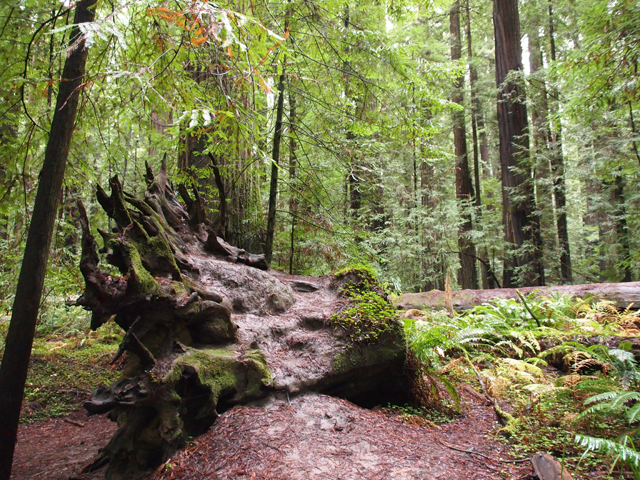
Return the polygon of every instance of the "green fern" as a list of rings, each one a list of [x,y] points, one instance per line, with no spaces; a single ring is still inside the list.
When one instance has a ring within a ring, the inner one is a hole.
[[[609,412],[624,412],[630,425],[640,419],[640,415],[638,411],[640,408],[640,403],[635,403],[631,406],[626,405],[629,402],[640,402],[640,392],[630,391],[621,392],[617,391],[610,391],[590,397],[584,401],[585,405],[598,402],[602,402],[592,406],[583,411],[578,417],[580,419],[584,418],[593,413],[600,412],[608,413]]]
[[[585,410],[579,415],[578,419],[592,416],[597,413],[613,414],[623,414],[630,426],[640,420],[640,392],[632,391],[610,391],[589,397],[584,404],[595,404]],[[587,448],[586,454],[590,450],[603,454],[612,455],[631,467],[636,480],[640,480],[640,455],[636,450],[632,435],[636,435],[637,431],[625,434],[614,440],[583,435],[576,435],[575,442]]]
[[[611,455],[616,457],[616,461],[620,460],[631,467],[635,480],[640,480],[640,453],[638,453],[630,436],[626,435],[621,436],[617,441],[613,440],[582,435],[577,434],[575,438],[576,443],[587,448],[583,457],[590,451],[605,455]]]

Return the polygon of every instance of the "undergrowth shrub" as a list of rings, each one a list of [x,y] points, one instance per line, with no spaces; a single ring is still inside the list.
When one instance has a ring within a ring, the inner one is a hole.
[[[513,410],[501,432],[512,440],[515,453],[529,454],[542,450],[564,458],[578,472],[599,472],[600,478],[609,478],[616,472],[623,477],[630,472],[639,480],[640,455],[635,451],[640,439],[638,423],[640,419],[639,373],[630,343],[622,341],[617,348],[581,343],[587,338],[637,335],[640,315],[628,309],[620,311],[609,302],[592,303],[564,295],[541,297],[531,293],[522,300],[498,299],[491,303],[475,307],[464,314],[451,316],[446,312],[427,312],[419,320],[405,320],[407,337],[421,385],[416,389],[427,404],[441,410],[451,409],[462,383],[474,383],[478,378],[487,394],[508,402]],[[467,365],[466,375],[451,375],[454,363],[458,373]],[[593,456],[588,452],[595,452],[602,456]]]

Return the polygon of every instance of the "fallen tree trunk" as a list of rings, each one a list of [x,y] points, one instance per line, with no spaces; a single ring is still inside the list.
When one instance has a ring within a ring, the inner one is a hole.
[[[452,292],[452,306],[457,311],[463,311],[498,298],[518,299],[517,291],[524,295],[532,293],[542,296],[547,296],[553,294],[565,294],[580,298],[594,297],[612,302],[615,307],[623,309],[634,303],[631,308],[640,309],[640,282],[629,282],[627,283],[611,283],[541,287],[526,287],[517,289],[513,288],[482,290],[463,290]],[[396,307],[403,310],[428,308],[435,309],[446,309],[446,296],[444,291],[433,290],[428,292],[414,293],[406,293],[393,302]]]
[[[371,278],[361,283],[357,273],[319,278],[290,276],[269,269],[263,255],[253,255],[227,244],[205,217],[198,193],[193,200],[186,188],[179,189],[187,208],[181,205],[166,177],[165,163],[156,177],[147,165],[147,191],[143,201],[125,192],[117,177],[110,179],[110,195],[98,187],[97,200],[116,225],[112,232],[99,231],[105,246],[98,251],[84,207],[78,205],[83,233],[80,269],[87,287],[76,303],[92,311],[91,326],[94,330],[112,320],[126,332],[113,362],[123,357],[125,365],[121,380],[107,387],[99,388],[84,406],[90,414],[105,414],[118,423],[119,429],[93,467],[98,468],[108,462],[107,480],[136,479],[158,466],[192,437],[204,433],[225,409],[271,395],[287,398],[309,391],[342,397],[364,406],[406,402],[411,386],[404,372],[406,345],[403,326]],[[351,332],[333,316],[351,303],[345,293],[364,286],[392,311],[385,325],[371,328],[349,316],[358,332]],[[352,335],[374,332],[375,342],[353,344]],[[100,269],[102,257],[119,271]]]

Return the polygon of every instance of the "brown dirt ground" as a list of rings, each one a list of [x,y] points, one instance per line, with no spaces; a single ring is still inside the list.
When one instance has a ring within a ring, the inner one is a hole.
[[[261,405],[238,406],[222,414],[210,430],[179,452],[152,475],[152,480],[221,479],[353,480],[357,479],[492,480],[532,480],[532,470],[529,463],[508,463],[500,460],[509,458],[506,445],[496,442],[492,434],[497,426],[492,408],[478,403],[472,404],[463,416],[451,423],[437,427],[403,422],[399,416],[380,409],[366,410],[341,399],[321,395],[309,394],[291,399],[271,400]],[[103,417],[87,417],[79,412],[68,417],[21,426],[11,480],[97,480],[104,477],[104,468],[90,474],[81,474],[82,469],[89,464],[115,431],[115,425]],[[471,449],[475,454],[458,451]]]
[[[99,449],[105,446],[117,429],[116,425],[103,416],[87,417],[85,412],[76,412],[66,417],[57,418],[49,420],[20,425],[14,459],[11,480],[65,480],[79,478],[76,474],[92,461]],[[81,476],[82,480],[96,480],[104,478],[104,472]]]

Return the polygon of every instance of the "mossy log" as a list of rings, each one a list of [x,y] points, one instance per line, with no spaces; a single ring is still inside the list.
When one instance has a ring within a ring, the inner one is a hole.
[[[99,388],[84,406],[90,414],[107,414],[120,427],[94,466],[107,465],[107,479],[137,479],[163,462],[190,437],[204,433],[224,409],[271,395],[293,396],[310,390],[340,396],[368,406],[408,398],[410,385],[403,372],[406,347],[402,325],[393,317],[375,344],[353,345],[344,329],[331,319],[345,302],[339,286],[345,279],[296,277],[269,270],[263,256],[249,253],[229,245],[216,233],[221,230],[207,220],[198,190],[178,189],[187,206],[182,206],[167,179],[165,163],[156,176],[147,164],[145,179],[148,186],[143,200],[125,192],[116,175],[109,181],[110,195],[98,187],[97,200],[115,225],[110,232],[98,231],[104,243],[99,251],[83,206],[79,204],[82,244],[81,270],[87,287],[77,303],[92,311],[91,327],[95,329],[112,320],[126,332],[114,360],[124,361],[123,377],[111,386]],[[100,269],[101,257],[116,269]]]
[[[636,309],[640,308],[640,282],[628,282],[624,283],[612,283],[539,287],[526,287],[517,289],[513,288],[482,290],[462,290],[452,292],[452,306],[458,312],[466,310],[496,298],[519,299],[517,291],[524,295],[532,293],[542,296],[553,294],[564,294],[576,297],[594,297],[612,302],[615,307],[623,309],[633,304],[632,308]],[[446,309],[446,292],[437,290],[426,292],[404,294],[394,301],[396,307],[404,310],[429,308],[438,309]]]

